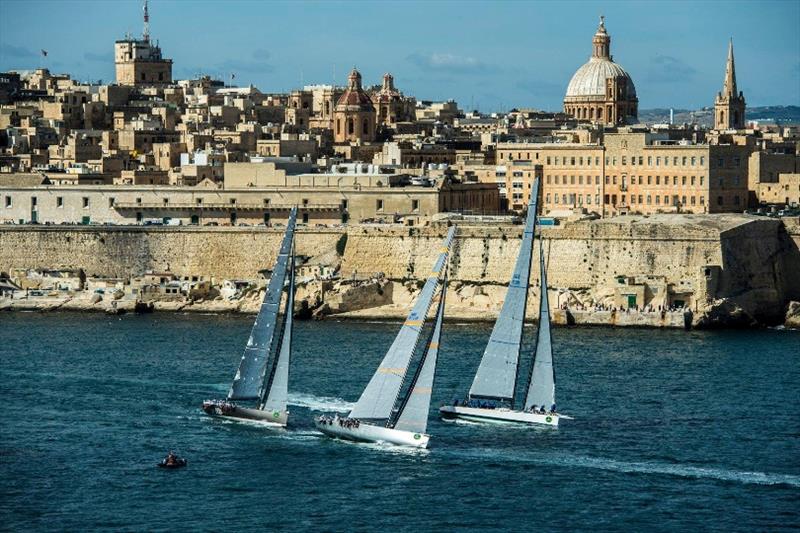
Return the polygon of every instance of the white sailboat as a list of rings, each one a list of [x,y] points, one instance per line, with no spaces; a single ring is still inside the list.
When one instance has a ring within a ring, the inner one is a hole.
[[[567,418],[555,410],[555,384],[549,306],[543,248],[540,241],[540,305],[538,331],[535,352],[522,409],[515,409],[515,400],[530,273],[536,218],[539,183],[537,178],[534,182],[519,253],[507,294],[466,400],[440,407],[440,413],[443,418],[453,419],[458,418],[481,422],[537,424],[557,426],[560,418]]]
[[[209,415],[234,419],[243,419],[257,422],[270,426],[285,427],[289,414],[287,409],[289,368],[291,353],[295,280],[295,266],[294,239],[297,210],[296,206],[291,211],[278,255],[261,306],[226,400],[205,400],[201,408]],[[288,274],[288,292],[284,312],[280,313],[281,301]],[[245,407],[235,402],[252,402],[253,406]]]
[[[437,260],[413,308],[381,363],[349,415],[345,417],[323,415],[315,419],[315,426],[323,433],[331,437],[361,442],[377,442],[426,449],[430,438],[426,431],[439,347],[445,303],[449,254],[455,232],[454,226],[449,231]],[[419,344],[424,350],[413,378],[405,394],[400,398],[403,385],[410,363]],[[426,318],[435,296],[439,287],[439,301],[433,327],[428,339],[420,340]]]

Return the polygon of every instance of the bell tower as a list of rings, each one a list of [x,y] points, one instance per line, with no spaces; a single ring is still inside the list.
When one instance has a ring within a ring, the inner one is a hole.
[[[714,109],[715,107],[715,129],[719,130],[738,129],[744,129],[745,125],[745,113],[746,105],[744,96],[737,88],[734,57],[732,39],[730,40],[725,75],[722,91],[716,95]]]

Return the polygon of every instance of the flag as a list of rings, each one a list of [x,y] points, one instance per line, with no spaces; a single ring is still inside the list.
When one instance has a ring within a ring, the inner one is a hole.
[[[41,48],[41,53],[43,57],[47,57],[48,53],[46,50],[42,49]]]

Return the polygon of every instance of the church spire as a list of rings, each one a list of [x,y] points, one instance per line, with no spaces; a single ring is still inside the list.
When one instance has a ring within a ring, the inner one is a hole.
[[[595,58],[606,59],[611,60],[610,49],[610,43],[611,39],[606,30],[604,23],[604,16],[600,15],[600,22],[596,33],[593,38],[593,46],[592,57]]]
[[[723,87],[723,95],[732,98],[738,96],[736,80],[735,65],[732,38],[730,39],[728,53],[725,76]]]

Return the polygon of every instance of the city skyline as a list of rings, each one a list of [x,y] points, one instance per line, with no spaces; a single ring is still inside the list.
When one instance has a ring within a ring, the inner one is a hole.
[[[150,3],[152,36],[159,41],[166,57],[172,57],[177,80],[207,74],[238,85],[252,84],[265,92],[284,92],[306,84],[343,83],[354,64],[363,73],[365,85],[378,84],[384,71],[393,73],[398,89],[422,99],[439,100],[453,98],[463,107],[494,111],[524,106],[559,111],[566,86],[575,70],[588,59],[599,13],[605,14],[613,56],[635,79],[641,108],[670,107],[690,109],[713,106],[713,98],[722,85],[728,41],[732,36],[736,48],[739,85],[752,105],[800,105],[800,30],[792,23],[800,18],[800,2],[726,4],[730,9],[720,10],[717,3],[694,4],[689,18],[686,9],[673,3],[575,3],[568,12],[552,3],[518,4],[398,3],[394,4],[338,3],[285,3],[227,2],[220,5],[225,15],[211,13],[212,2],[188,3],[158,0]],[[0,70],[46,68],[85,80],[114,80],[113,42],[127,34],[142,35],[141,0],[117,2],[3,2],[0,6]],[[404,12],[407,23],[388,33],[383,21],[393,8]],[[39,23],[32,26],[15,23],[35,16]],[[217,29],[220,39],[197,38]],[[86,36],[76,43],[63,44],[74,35]],[[532,22],[517,27],[518,19]],[[294,24],[274,23],[286,19]]]

